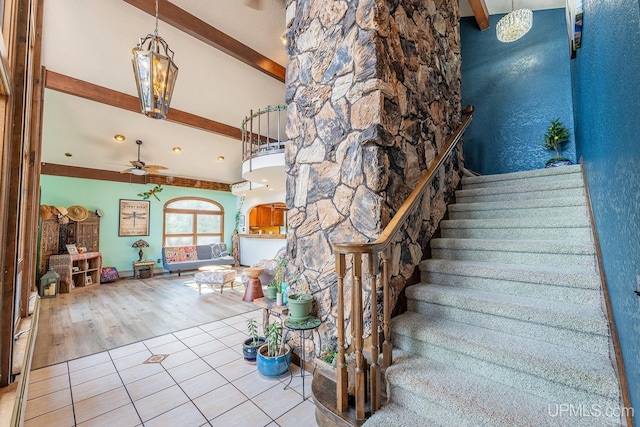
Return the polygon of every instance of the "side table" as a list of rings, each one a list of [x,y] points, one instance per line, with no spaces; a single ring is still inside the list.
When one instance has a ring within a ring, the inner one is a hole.
[[[150,273],[150,277],[153,277],[155,261],[149,260],[145,260],[143,261],[134,261],[132,262],[133,266],[133,277],[134,279],[138,278],[140,269],[140,267],[149,267]]]
[[[313,374],[306,373],[305,368],[306,350],[305,341],[308,333],[313,341],[313,333],[318,334],[318,340],[321,340],[320,336],[317,330],[321,323],[320,319],[314,316],[309,316],[309,318],[301,321],[295,320],[289,317],[285,320],[284,325],[287,329],[285,336],[285,343],[286,341],[286,337],[289,332],[298,332],[300,337],[301,346],[300,369],[300,375],[302,383],[302,393],[303,401],[306,399],[305,394],[305,377]],[[291,374],[289,383],[283,388],[287,389],[290,385],[293,379],[293,374],[290,370]],[[315,340],[314,343],[314,352],[316,352]],[[319,343],[319,347],[321,347],[321,343]]]

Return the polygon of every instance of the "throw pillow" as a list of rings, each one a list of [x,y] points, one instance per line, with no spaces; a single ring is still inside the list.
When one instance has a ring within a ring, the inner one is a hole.
[[[219,245],[217,244],[212,244],[212,249],[213,257],[215,258],[219,258],[221,255],[221,250]]]

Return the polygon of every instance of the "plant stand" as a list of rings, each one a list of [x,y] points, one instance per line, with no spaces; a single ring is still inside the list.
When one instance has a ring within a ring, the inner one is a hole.
[[[296,321],[290,318],[285,319],[284,325],[287,329],[285,336],[285,341],[289,332],[298,332],[300,337],[301,347],[300,351],[301,355],[300,360],[300,375],[302,383],[302,392],[303,402],[306,398],[305,393],[305,377],[309,375],[311,376],[314,374],[307,373],[305,370],[306,348],[305,344],[307,335],[313,340],[314,331],[318,336],[318,341],[321,342],[321,338],[317,330],[321,323],[320,319],[311,315],[306,321]],[[286,390],[290,385],[294,376],[290,369],[291,375],[290,380],[284,388]],[[316,348],[322,348],[321,345],[317,347],[314,340],[314,354]]]

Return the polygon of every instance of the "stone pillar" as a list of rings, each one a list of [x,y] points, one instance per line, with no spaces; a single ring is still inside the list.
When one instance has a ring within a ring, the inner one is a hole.
[[[286,150],[287,196],[289,226],[288,247],[291,268],[300,273],[302,279],[294,290],[310,291],[315,297],[315,313],[322,317],[325,339],[335,337],[336,299],[336,279],[331,242],[374,241],[406,198],[460,121],[460,68],[459,17],[457,1],[369,0],[288,0],[286,10],[289,62],[287,69],[286,96],[288,111],[287,134],[291,141]],[[445,212],[446,202],[459,180],[461,163],[459,152],[436,178],[419,211],[393,247],[393,293],[396,298],[422,257],[424,247]]]

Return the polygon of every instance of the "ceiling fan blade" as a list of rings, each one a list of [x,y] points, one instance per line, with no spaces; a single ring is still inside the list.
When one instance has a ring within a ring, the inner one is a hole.
[[[120,171],[120,173],[131,173],[134,168],[130,168]]]
[[[137,168],[141,168],[145,167],[145,163],[139,160],[136,160],[128,162],[133,166]]]
[[[145,168],[148,169],[166,170],[168,168],[160,165],[146,165]]]
[[[263,1],[261,0],[245,0],[244,2],[245,6],[246,6],[255,10],[262,10],[263,8]]]

